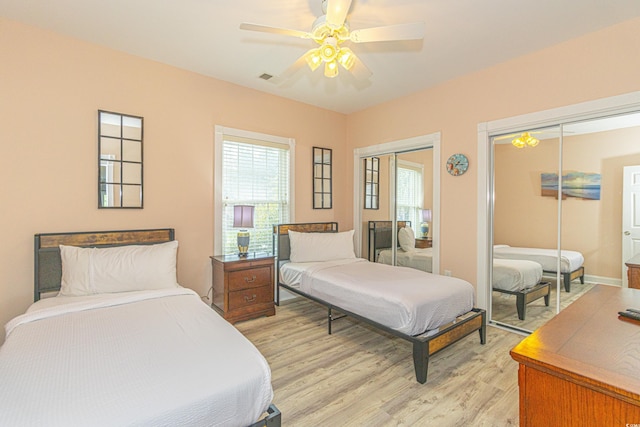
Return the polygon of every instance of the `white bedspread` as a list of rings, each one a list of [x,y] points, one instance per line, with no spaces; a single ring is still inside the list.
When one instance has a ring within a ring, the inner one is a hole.
[[[35,303],[28,312],[10,321],[6,326],[7,339],[0,349],[0,426],[13,426],[242,426],[257,421],[273,398],[269,365],[257,349],[233,327],[203,303],[195,292],[182,288],[157,291],[134,292],[98,297],[66,297],[67,304],[59,305],[59,297]]]
[[[534,286],[541,280],[543,272],[540,264],[536,262],[521,260],[495,259],[493,273],[493,288],[503,290],[516,291],[528,289]],[[417,269],[428,272],[432,272],[432,248],[417,248],[411,251],[397,250],[396,260],[398,265]],[[378,257],[378,262],[385,264],[391,264],[391,250],[387,249],[380,251]]]
[[[494,245],[494,259],[517,259],[534,261],[542,265],[544,271],[553,272],[557,272],[557,259],[558,251],[555,249],[513,247],[506,245]],[[569,273],[581,267],[584,262],[584,257],[580,252],[568,250],[561,250],[561,273]]]
[[[300,290],[308,294],[401,332],[410,335],[417,335],[440,327],[472,309],[474,300],[474,289],[471,284],[461,279],[435,275],[411,268],[389,266],[384,264],[369,262],[363,259],[346,260],[299,264],[289,263],[281,266],[281,280],[297,278],[297,282],[283,282],[292,286],[299,285]]]
[[[494,259],[493,266],[493,283],[492,285],[493,289],[497,289],[511,291],[519,291],[529,289],[539,283],[542,278],[543,273],[542,266],[536,262],[524,260]]]

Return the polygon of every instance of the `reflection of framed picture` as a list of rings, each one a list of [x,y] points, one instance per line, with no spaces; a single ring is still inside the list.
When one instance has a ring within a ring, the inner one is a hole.
[[[379,209],[379,157],[364,158],[364,209]]]
[[[601,174],[577,172],[568,172],[562,176],[562,200],[568,197],[592,200],[600,200],[601,182]],[[558,197],[558,173],[541,173],[541,196]]]

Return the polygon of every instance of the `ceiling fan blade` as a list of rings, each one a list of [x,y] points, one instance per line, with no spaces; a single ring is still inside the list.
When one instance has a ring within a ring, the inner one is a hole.
[[[350,40],[356,43],[387,41],[424,39],[425,25],[423,22],[417,22],[415,23],[399,24],[395,25],[371,28],[351,31],[350,36]]]
[[[296,30],[282,28],[249,23],[240,23],[240,29],[261,32],[277,34],[296,37],[307,39],[312,38],[311,34],[307,32]]]
[[[289,79],[307,64],[306,58],[307,52],[301,56],[292,64],[281,73],[279,75],[275,76],[268,80],[268,82],[276,85],[280,85],[284,83]]]
[[[326,23],[331,27],[335,29],[342,27],[344,24],[351,5],[352,0],[327,0],[326,7]]]

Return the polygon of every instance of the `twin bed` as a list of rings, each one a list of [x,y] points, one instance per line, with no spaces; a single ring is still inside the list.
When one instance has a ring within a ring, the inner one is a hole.
[[[434,275],[414,269],[400,268],[371,262],[355,257],[353,246],[353,231],[339,233],[335,223],[282,224],[274,227],[274,245],[277,255],[277,302],[282,288],[315,301],[328,308],[328,332],[331,333],[332,322],[347,315],[353,317],[413,343],[414,366],[417,382],[426,383],[429,356],[475,331],[479,331],[481,343],[485,344],[486,336],[485,310],[474,308],[474,290],[471,284],[460,279]],[[342,314],[334,317],[334,310]]]
[[[516,305],[519,320],[526,320],[526,308],[529,303],[543,298],[545,305],[549,306],[550,282],[542,280],[543,268],[539,263],[524,259],[494,259],[493,267],[492,288],[495,291],[516,296]],[[432,248],[415,248],[415,237],[408,221],[397,221],[397,239],[400,247],[396,251],[396,265],[432,272]],[[370,260],[385,264],[392,264],[392,221],[370,221],[369,226],[369,254]]]
[[[196,293],[176,283],[176,260],[177,246],[172,229],[130,231],[46,234],[35,235],[35,302],[25,313],[6,324],[6,340],[0,349],[0,425],[43,426],[187,425],[192,426],[279,426],[281,415],[271,403],[273,396],[270,369],[265,359],[247,339],[202,301]],[[58,291],[58,296],[40,299],[41,294]]]

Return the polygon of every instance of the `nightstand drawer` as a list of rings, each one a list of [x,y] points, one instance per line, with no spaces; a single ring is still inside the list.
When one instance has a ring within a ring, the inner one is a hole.
[[[259,287],[271,283],[272,268],[269,265],[264,267],[260,267],[249,269],[229,272],[229,291],[234,291],[251,288]]]
[[[229,310],[233,310],[258,304],[269,303],[273,303],[273,295],[271,286],[263,286],[261,287],[254,288],[231,292],[229,294]]]

